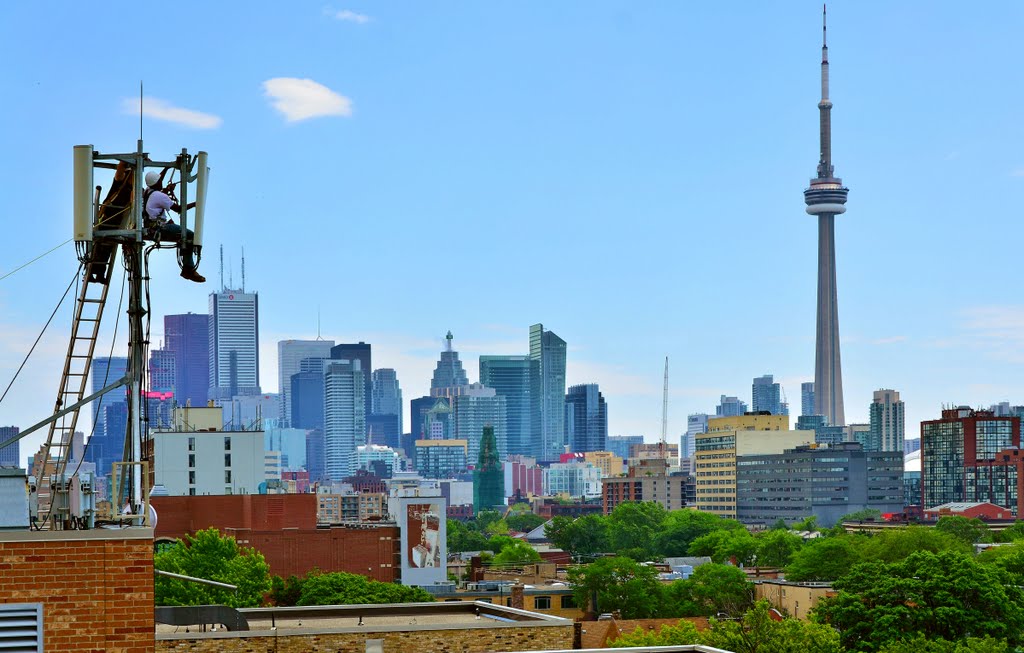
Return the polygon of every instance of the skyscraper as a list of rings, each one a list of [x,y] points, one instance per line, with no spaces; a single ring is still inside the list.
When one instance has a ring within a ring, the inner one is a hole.
[[[289,386],[291,401],[291,413],[289,421],[293,428],[306,429],[324,429],[324,372],[309,371],[296,373],[291,376]]]
[[[494,433],[497,451],[500,459],[504,460],[507,455],[506,404],[505,397],[498,396],[495,390],[476,383],[434,391],[439,393],[438,399],[446,399],[450,407],[451,423],[449,431],[439,437],[446,438],[467,440],[469,461],[476,460],[480,445],[480,439],[484,427],[490,427]],[[437,429],[436,410],[427,413],[432,416],[429,426],[428,439],[435,439],[439,436]]]
[[[372,413],[372,383],[371,378],[372,364],[371,345],[361,341],[354,344],[339,344],[331,348],[331,359],[338,360],[359,361],[364,379],[364,410],[366,417]]]
[[[0,449],[0,467],[19,467],[19,442],[12,442],[14,443]],[[1,443],[19,434],[20,428],[16,426],[8,426],[6,427],[0,427],[0,443]]]
[[[479,454],[477,460],[477,464],[473,474],[474,504],[474,509],[476,513],[486,509],[492,509],[505,503],[504,484],[504,476],[502,466],[499,460],[493,427],[484,427],[480,439]]]
[[[468,385],[468,378],[459,359],[458,352],[453,350],[452,342],[453,338],[451,331],[447,331],[445,348],[441,353],[431,381],[431,396],[441,396],[446,388]]]
[[[148,420],[148,428],[165,428],[170,426],[172,409],[176,401],[174,391],[177,374],[175,365],[176,355],[174,351],[166,349],[154,349],[150,351],[149,370],[149,382],[145,400],[147,411],[145,415]]]
[[[206,406],[210,385],[210,315],[189,313],[164,316],[164,348],[174,352],[175,359],[174,363],[175,371],[174,391],[176,403],[183,406],[188,405],[199,407]]]
[[[742,416],[746,412],[748,407],[746,403],[734,396],[721,395],[720,399],[720,403],[716,408],[716,417]]]
[[[385,368],[372,371],[371,388],[372,395],[371,406],[371,414],[376,415],[397,415],[397,432],[402,434],[404,425],[403,418],[403,408],[402,393],[395,369]]]
[[[695,454],[695,441],[696,435],[707,431],[709,414],[701,413],[688,415],[687,420],[687,430],[684,436],[685,444],[680,449],[680,456],[691,457]]]
[[[570,386],[565,397],[565,418],[566,440],[573,452],[606,451],[607,439],[607,404],[596,383]]]
[[[805,382],[801,384],[801,416],[809,416],[815,414],[815,399],[814,382]]]
[[[91,392],[95,393],[125,376],[128,362],[127,357],[93,358],[91,369]],[[105,438],[107,434],[106,429],[106,407],[118,404],[126,404],[127,398],[126,392],[122,387],[111,391],[92,402],[93,418],[93,437]],[[114,434],[118,447],[123,443],[124,431],[120,431]]]
[[[529,337],[531,366],[531,434],[533,441],[530,454],[543,461],[557,461],[564,448],[565,440],[564,415],[566,372],[566,342],[554,333],[544,329],[540,323],[530,326]]]
[[[757,412],[766,411],[775,415],[788,415],[788,405],[782,401],[780,384],[774,382],[772,374],[753,378],[752,389],[752,411]]]
[[[209,296],[210,319],[209,324],[210,382],[209,399],[227,399],[240,395],[253,395],[261,393],[259,376],[258,293],[226,288]]]
[[[904,451],[905,429],[904,402],[900,400],[899,392],[889,389],[881,389],[873,393],[873,401],[870,407],[870,429],[868,439],[864,448],[869,451]]]
[[[506,421],[508,451],[510,455],[529,455],[531,451],[531,399],[530,390],[532,361],[529,356],[521,355],[484,355],[479,357],[479,373],[480,383],[495,390],[497,395],[505,398],[507,414]]]
[[[303,360],[313,358],[326,359],[331,357],[331,350],[335,344],[333,340],[283,340],[278,342],[278,357],[279,391],[281,398],[281,427],[289,426],[292,413],[291,376],[301,371],[301,364]]]
[[[413,439],[423,439],[428,437],[424,430],[424,422],[427,412],[433,407],[436,402],[436,398],[428,396],[410,400],[411,432]]]
[[[810,186],[804,192],[807,213],[818,217],[818,265],[815,376],[815,414],[823,415],[830,425],[845,426],[840,349],[834,228],[836,215],[844,213],[848,192],[841,179],[834,176],[831,152],[831,128],[830,115],[832,104],[829,98],[829,66],[825,24],[823,12],[823,38],[821,72],[821,99],[818,105],[819,115],[820,156],[816,177],[810,181]]]
[[[327,477],[335,482],[355,472],[356,466],[356,447],[366,443],[365,383],[360,360],[333,360],[325,366],[324,379],[324,432],[325,472]]]

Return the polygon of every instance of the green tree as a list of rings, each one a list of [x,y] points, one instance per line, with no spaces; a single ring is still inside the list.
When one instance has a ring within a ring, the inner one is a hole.
[[[1024,521],[1017,520],[1013,525],[993,534],[994,541],[1006,543],[1015,541],[1019,539],[1024,539]]]
[[[761,533],[755,538],[757,542],[756,564],[761,567],[783,567],[790,563],[793,557],[803,544],[803,538],[786,530],[772,530]]]
[[[912,639],[888,643],[880,649],[880,653],[1009,653],[1009,647],[1006,641],[988,637],[982,638],[969,638],[960,642],[951,642],[944,639],[928,639],[920,635]]]
[[[624,502],[617,506],[607,518],[609,542],[613,551],[620,555],[627,556],[639,561],[648,561],[660,557],[656,544],[667,517],[667,512],[661,504],[651,501],[646,502]]]
[[[1019,645],[1024,629],[1024,593],[1004,570],[978,562],[970,555],[954,551],[931,552],[919,551],[896,563],[871,562],[859,564],[833,584],[837,596],[822,599],[813,613],[816,619],[837,629],[845,646],[852,651],[878,651],[885,645],[920,635],[928,639],[962,640],[968,636],[1006,638],[1011,646]]]
[[[575,602],[580,606],[590,606],[592,612],[606,612],[619,611],[624,619],[651,618],[659,616],[665,608],[664,589],[658,578],[656,569],[652,566],[640,564],[631,558],[621,556],[609,558],[600,558],[589,564],[570,568],[567,575],[573,587]],[[592,605],[591,598],[596,595],[597,605]]]
[[[939,518],[935,526],[936,530],[946,533],[970,546],[980,542],[990,542],[992,538],[986,523],[977,518],[971,519],[957,515],[946,515]]]
[[[770,604],[765,600],[760,600],[738,621],[719,621],[712,618],[710,630],[703,634],[703,644],[737,653],[843,653],[838,632],[824,625],[787,618],[777,621],[772,617]]]
[[[660,555],[666,557],[676,557],[688,555],[688,550],[692,542],[698,538],[709,533],[720,530],[731,530],[744,527],[737,521],[725,519],[712,513],[694,510],[685,509],[672,511],[667,515],[657,536],[656,547]]]
[[[715,563],[722,563],[733,561],[739,565],[746,565],[752,563],[759,547],[759,542],[745,528],[730,530],[717,530],[695,539],[688,548],[691,556],[710,556]]]
[[[512,543],[504,547],[492,560],[492,564],[497,565],[521,565],[541,562],[541,557],[537,551],[527,543],[520,540],[517,540]]]
[[[1016,584],[1024,586],[1024,541],[1018,541],[1007,545],[988,548],[977,556],[978,561],[984,564],[994,565],[1010,574]]]
[[[887,529],[870,537],[861,548],[864,560],[877,560],[883,562],[894,562],[905,559],[916,552],[924,551],[934,553],[945,551],[952,551],[968,554],[972,553],[972,547],[961,540],[947,533],[925,526],[911,526],[899,528]]]
[[[639,627],[631,633],[624,633],[609,643],[616,648],[690,645],[701,644],[703,639],[692,622],[686,621],[681,621],[675,626],[667,625],[656,631],[643,629]]]
[[[531,512],[517,512],[508,516],[505,520],[509,529],[518,532],[529,532],[548,521],[544,518]]]
[[[676,582],[688,585],[690,597],[699,610],[698,615],[709,616],[720,615],[737,616],[745,612],[753,604],[754,587],[742,569],[729,565],[710,563],[698,566],[688,580]]]
[[[253,548],[239,547],[233,537],[220,534],[216,528],[210,528],[185,537],[174,545],[155,555],[154,564],[158,570],[236,585],[237,591],[157,575],[155,579],[155,604],[171,606],[219,604],[234,607],[256,607],[261,605],[263,594],[271,588],[269,568],[262,554]]]
[[[876,509],[866,508],[861,510],[846,514],[838,520],[837,525],[847,522],[880,521],[882,516],[882,512]]]
[[[290,575],[287,579],[277,576],[273,576],[271,580],[271,588],[269,594],[270,602],[276,606],[285,607],[296,606],[300,597],[304,578],[300,578],[294,575]]]
[[[805,531],[814,532],[819,530],[816,516],[812,515],[799,522],[794,523],[791,528],[795,531],[801,532]]]
[[[303,606],[399,603],[434,601],[433,596],[421,588],[376,581],[364,576],[340,572],[308,575],[302,583],[301,593],[297,605]]]
[[[589,559],[596,554],[609,551],[607,520],[601,515],[588,515],[576,519],[560,516],[553,518],[545,528],[545,533],[554,545],[568,553],[575,558],[581,557]]]
[[[486,536],[474,528],[468,526],[457,520],[447,519],[447,537],[448,551],[454,553],[468,551],[480,551],[488,548],[488,540]]]
[[[787,580],[803,582],[808,581],[834,581],[849,571],[853,565],[863,560],[859,545],[865,538],[861,536],[843,535],[812,540],[795,553],[785,572]]]

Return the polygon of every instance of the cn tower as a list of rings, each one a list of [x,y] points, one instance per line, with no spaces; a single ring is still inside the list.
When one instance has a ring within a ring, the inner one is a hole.
[[[836,215],[844,213],[848,190],[834,174],[831,153],[831,128],[830,115],[832,104],[829,98],[829,68],[825,16],[823,8],[823,38],[821,72],[821,99],[818,105],[820,125],[820,157],[817,169],[817,177],[810,181],[810,186],[804,192],[807,213],[818,217],[818,269],[814,407],[816,413],[824,416],[830,425],[845,425],[841,365],[838,311],[834,228]]]

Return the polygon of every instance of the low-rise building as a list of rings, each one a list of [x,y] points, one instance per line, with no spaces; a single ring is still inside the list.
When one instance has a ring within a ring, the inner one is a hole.
[[[675,510],[693,506],[695,498],[694,477],[687,474],[669,473],[669,461],[659,458],[637,459],[629,468],[625,476],[602,479],[602,506],[604,514],[610,514],[620,503],[636,501],[651,501],[659,503],[668,510]]]
[[[436,440],[426,439],[417,439],[415,443],[415,459],[416,471],[426,478],[443,479],[466,473],[468,466],[468,441],[464,439]]]
[[[562,495],[572,498],[595,498],[601,496],[601,470],[592,464],[584,462],[568,462],[566,463],[552,463],[548,468],[543,470],[545,494],[552,496]]]

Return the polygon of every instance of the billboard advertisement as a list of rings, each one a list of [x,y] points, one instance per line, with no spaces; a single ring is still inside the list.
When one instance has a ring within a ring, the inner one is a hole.
[[[401,569],[402,585],[429,585],[447,580],[446,519],[446,503],[442,497],[405,497],[400,500],[399,512],[401,535]]]

